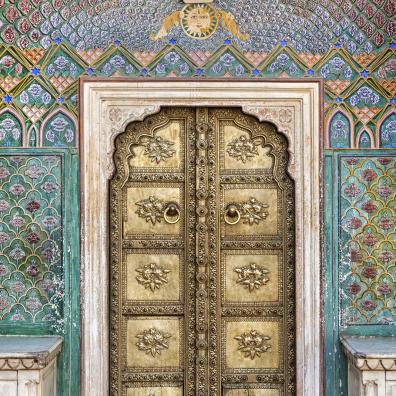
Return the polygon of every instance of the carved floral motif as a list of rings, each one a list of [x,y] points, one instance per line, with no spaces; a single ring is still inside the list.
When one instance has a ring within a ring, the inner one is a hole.
[[[165,205],[164,201],[154,196],[149,196],[149,198],[140,201],[135,204],[139,207],[135,213],[140,217],[146,219],[146,223],[150,221],[154,226],[157,222],[160,223],[163,218],[163,216]]]
[[[145,148],[144,155],[150,158],[152,162],[160,163],[162,161],[166,161],[166,159],[171,158],[177,151],[171,147],[175,145],[175,143],[169,140],[165,139],[160,136],[153,137],[147,138],[143,145]]]
[[[172,336],[169,334],[161,331],[154,328],[152,328],[143,331],[143,333],[136,336],[140,340],[135,344],[139,350],[143,351],[147,354],[151,354],[154,358],[157,354],[160,355],[162,350],[170,348],[169,347],[168,339]]]
[[[268,270],[260,266],[255,263],[251,263],[247,266],[239,268],[235,268],[234,270],[238,275],[237,283],[242,285],[249,289],[249,293],[257,289],[266,284],[270,280],[266,275],[270,272]]]
[[[238,161],[245,163],[254,157],[260,155],[257,148],[257,144],[253,140],[248,137],[242,135],[238,138],[234,138],[227,146],[227,153]]]
[[[161,267],[154,263],[150,263],[143,266],[143,268],[138,268],[136,271],[140,274],[136,278],[139,284],[143,285],[146,289],[150,289],[153,293],[157,289],[159,289],[161,285],[168,283],[167,274],[171,271]]]
[[[241,214],[241,218],[245,224],[253,225],[254,224],[258,224],[265,219],[269,214],[267,210],[269,206],[268,204],[265,204],[259,201],[255,197],[251,197],[248,201],[238,204],[238,208]]]
[[[260,357],[262,353],[267,352],[270,347],[272,346],[265,342],[271,339],[271,338],[260,333],[255,330],[252,330],[234,338],[239,342],[238,350],[242,352],[245,357],[250,357],[252,360],[257,357]]]

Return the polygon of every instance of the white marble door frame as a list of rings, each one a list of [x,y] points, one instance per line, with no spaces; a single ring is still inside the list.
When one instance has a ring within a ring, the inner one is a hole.
[[[289,171],[295,181],[296,193],[296,274],[297,382],[297,396],[318,396],[322,394],[321,364],[322,349],[321,332],[321,224],[322,138],[322,86],[320,81],[311,79],[291,80],[194,80],[184,81],[176,79],[162,80],[101,79],[83,78],[80,84],[81,185],[81,231],[82,255],[81,264],[82,344],[81,394],[85,396],[108,395],[109,363],[108,339],[109,335],[108,306],[109,297],[108,244],[108,180],[112,177],[113,169],[112,159],[114,138],[125,130],[127,124],[159,111],[161,106],[240,106],[244,112],[254,115],[260,120],[272,121],[288,138],[290,156]]]

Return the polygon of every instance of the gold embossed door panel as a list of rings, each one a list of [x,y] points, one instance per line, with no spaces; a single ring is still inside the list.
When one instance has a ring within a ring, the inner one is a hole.
[[[117,170],[110,184],[110,253],[111,257],[110,352],[110,395],[201,396],[282,396],[295,394],[294,263],[294,186],[287,173],[287,142],[271,123],[262,123],[234,108],[164,108],[159,113],[132,124],[116,140],[114,157]]]

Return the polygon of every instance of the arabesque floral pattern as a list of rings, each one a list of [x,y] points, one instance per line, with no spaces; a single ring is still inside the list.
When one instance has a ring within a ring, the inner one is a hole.
[[[344,156],[341,161],[341,208],[340,231],[341,255],[340,262],[341,306],[341,321],[343,325],[392,324],[396,324],[396,302],[395,298],[396,288],[396,235],[395,231],[396,213],[396,157],[382,156],[365,158]]]
[[[62,211],[60,178],[61,174],[61,157],[53,155],[37,155],[33,157],[28,155],[8,156],[3,155],[0,160],[0,322],[51,323],[58,326],[62,315],[64,290],[62,256],[62,231],[61,217]]]

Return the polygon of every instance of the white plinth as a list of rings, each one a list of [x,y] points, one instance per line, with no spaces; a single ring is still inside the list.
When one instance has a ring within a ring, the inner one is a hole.
[[[344,351],[348,358],[348,396],[396,396],[396,337],[370,336],[372,337],[343,336],[341,339]]]
[[[56,396],[56,364],[57,356],[61,350],[62,342],[62,338],[55,336],[0,336],[0,396]]]

